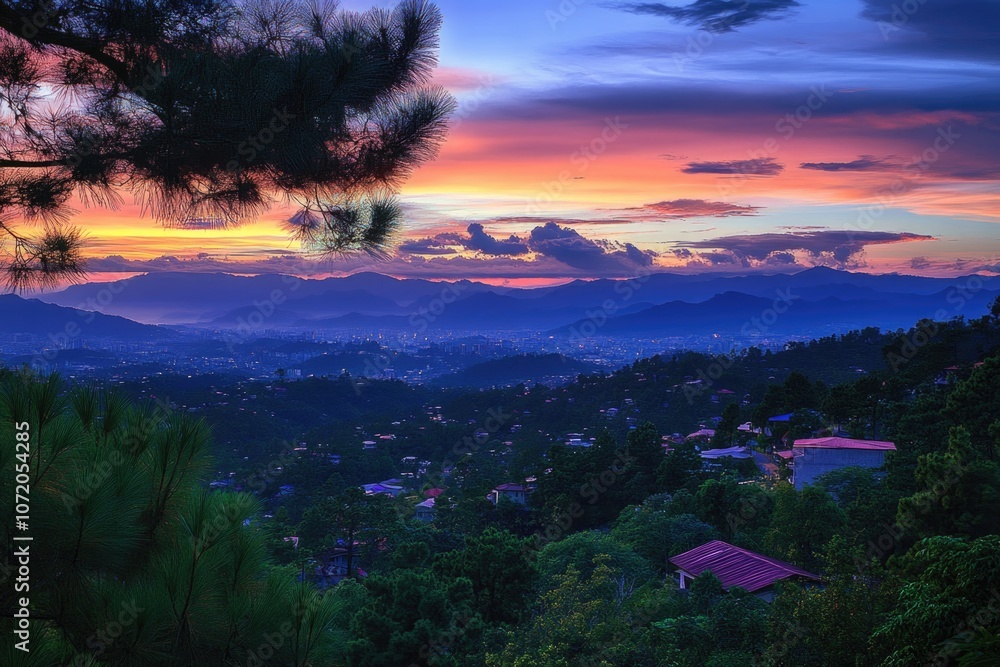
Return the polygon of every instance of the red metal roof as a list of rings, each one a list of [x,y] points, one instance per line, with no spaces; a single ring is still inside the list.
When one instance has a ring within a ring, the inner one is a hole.
[[[521,491],[526,491],[526,487],[518,484],[510,483],[506,483],[497,486],[493,489],[496,491],[510,491],[514,492]]]
[[[790,451],[781,451],[775,452],[775,455],[783,459],[791,459],[793,456],[793,452],[789,450]]]
[[[839,437],[825,437],[823,438],[794,440],[794,447],[799,448],[809,447],[814,448],[843,449],[880,450],[887,451],[895,451],[896,447],[894,443],[886,441],[865,440]]]
[[[780,580],[791,578],[802,578],[817,581],[821,580],[818,576],[793,565],[752,552],[721,541],[715,540],[673,557],[668,560],[678,568],[695,577],[709,571],[718,578],[725,590],[735,587],[740,587],[751,593],[765,588]]]

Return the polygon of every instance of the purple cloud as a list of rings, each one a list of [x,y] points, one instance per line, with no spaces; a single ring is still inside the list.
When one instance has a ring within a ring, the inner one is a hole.
[[[825,230],[793,233],[770,233],[751,235],[737,235],[680,243],[680,247],[724,252],[748,266],[758,263],[773,264],[791,264],[794,260],[793,251],[803,252],[814,260],[821,260],[842,266],[856,261],[866,247],[874,245],[931,240],[936,237],[905,232],[851,231]],[[707,252],[698,255],[712,263],[718,263],[719,257],[709,257]]]
[[[774,158],[756,158],[756,159],[725,161],[688,162],[681,172],[689,174],[735,174],[753,176],[776,176],[784,170],[784,166]]]
[[[829,172],[850,171],[854,172],[861,171],[889,171],[899,169],[902,165],[887,158],[876,158],[870,155],[861,155],[858,159],[847,162],[809,162],[800,164],[800,168],[805,169],[825,171]]]
[[[777,19],[788,15],[799,3],[794,0],[696,0],[689,5],[678,7],[659,2],[625,3],[618,5],[618,9],[636,14],[666,17],[687,25],[696,26],[704,30],[717,33],[731,32],[737,28],[767,19]]]

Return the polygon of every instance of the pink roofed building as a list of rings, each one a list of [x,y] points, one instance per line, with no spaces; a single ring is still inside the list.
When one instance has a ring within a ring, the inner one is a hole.
[[[720,582],[724,590],[728,591],[734,588],[741,588],[769,602],[774,600],[774,586],[778,581],[791,580],[820,583],[819,576],[791,564],[744,549],[719,540],[715,540],[668,559],[670,563],[676,567],[680,589],[687,589],[694,579],[706,572],[711,572]]]
[[[497,486],[491,492],[488,497],[494,504],[498,503],[501,497],[505,497],[517,504],[527,504],[527,495],[529,488],[520,484],[506,483]]]
[[[796,489],[801,489],[806,485],[815,483],[816,479],[824,474],[847,467],[882,468],[885,463],[886,453],[896,450],[895,444],[887,441],[866,440],[832,436],[823,438],[801,439],[795,441],[792,449],[793,457],[793,483]]]

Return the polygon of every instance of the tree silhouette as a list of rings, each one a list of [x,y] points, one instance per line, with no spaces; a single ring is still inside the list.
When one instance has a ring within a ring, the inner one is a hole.
[[[310,251],[321,254],[357,251],[381,254],[402,217],[393,192],[414,167],[435,155],[454,101],[443,90],[426,86],[435,63],[441,12],[425,0],[403,0],[394,10],[340,11],[332,4],[277,0],[95,0],[0,0],[0,231],[13,242],[4,259],[9,285],[17,289],[83,273],[82,232],[66,226],[73,194],[86,205],[116,206],[127,192],[159,223],[188,229],[235,225],[252,219],[276,201],[285,200],[297,208],[288,221],[289,230]],[[18,231],[11,222],[18,217],[42,227],[35,235]]]
[[[254,527],[261,508],[251,494],[208,491],[204,486],[209,438],[206,424],[154,406],[134,407],[122,395],[81,388],[65,394],[55,376],[42,383],[9,376],[0,381],[0,436],[14,443],[16,425],[25,423],[31,440],[26,457],[18,459],[14,447],[0,448],[0,464],[13,471],[15,463],[26,463],[30,485],[30,591],[15,593],[12,578],[16,550],[25,543],[15,540],[14,503],[0,503],[0,580],[0,631],[12,638],[18,598],[30,592],[31,634],[30,655],[15,649],[13,640],[0,643],[0,665],[127,664],[140,666],[261,664],[265,653],[282,665],[330,664],[336,651],[332,630],[336,611],[334,599],[321,596],[311,585],[294,581],[294,569],[271,567],[266,558],[265,534]],[[0,478],[2,497],[14,499],[14,474]]]

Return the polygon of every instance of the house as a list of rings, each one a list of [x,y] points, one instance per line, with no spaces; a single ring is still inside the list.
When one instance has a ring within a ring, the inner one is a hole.
[[[686,441],[695,440],[711,440],[715,434],[715,430],[706,428],[701,428],[699,430],[687,435],[685,439]]]
[[[421,502],[416,505],[416,519],[426,522],[432,522],[435,517],[435,499],[433,497]]]
[[[433,487],[424,491],[424,496],[428,498],[435,498],[439,497],[443,492],[444,494],[445,489],[437,487]]]
[[[403,492],[403,487],[398,485],[382,483],[375,483],[373,484],[366,484],[361,487],[367,495],[376,495],[381,494],[388,495],[394,498]]]
[[[880,468],[884,466],[886,453],[897,450],[894,443],[886,441],[864,440],[833,436],[821,438],[795,440],[792,450],[793,472],[793,483],[796,489],[800,489],[806,485],[813,484],[818,477],[828,472],[848,467]]]
[[[774,585],[780,581],[791,580],[819,583],[820,577],[788,563],[759,554],[718,540],[714,540],[669,559],[670,563],[677,568],[679,587],[683,590],[688,589],[693,580],[705,572],[711,572],[720,582],[724,590],[728,591],[734,588],[741,588],[768,602],[774,599]]]
[[[314,571],[317,585],[322,589],[340,583],[347,575],[347,549],[342,547],[337,547],[327,551],[319,556],[317,565]]]
[[[793,454],[792,450],[775,451],[774,454],[775,461],[779,463],[784,462],[790,469],[794,463]]]
[[[705,450],[700,452],[701,458],[705,460],[715,460],[720,458],[729,457],[735,459],[748,459],[752,456],[745,447],[736,446],[727,448]]]
[[[500,497],[505,497],[517,504],[526,504],[527,498],[528,488],[522,485],[510,483],[506,483],[497,486],[491,492],[488,497],[494,504],[498,504]]]

